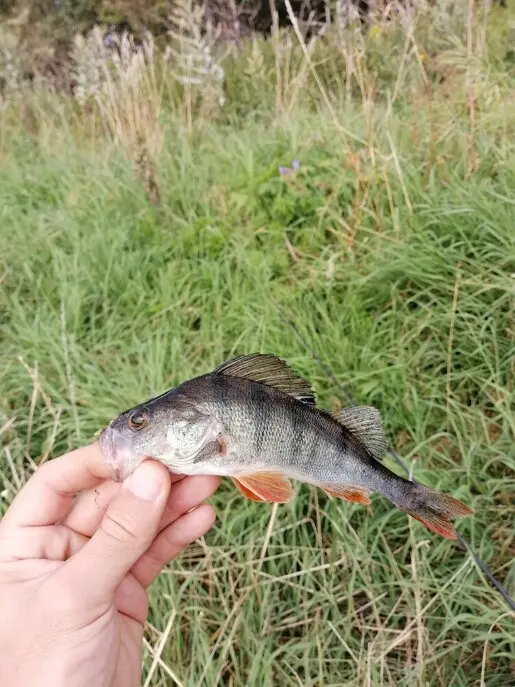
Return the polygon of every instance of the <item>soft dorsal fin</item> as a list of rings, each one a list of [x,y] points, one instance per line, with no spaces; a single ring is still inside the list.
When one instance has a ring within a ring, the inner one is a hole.
[[[379,460],[383,458],[386,452],[388,444],[385,436],[379,411],[373,407],[362,406],[347,408],[331,413],[331,416],[359,439],[373,457]]]
[[[257,354],[243,355],[222,364],[213,370],[212,374],[244,378],[267,385],[294,397],[298,400],[311,405],[316,405],[315,395],[309,384],[287,365],[285,361],[272,354]]]

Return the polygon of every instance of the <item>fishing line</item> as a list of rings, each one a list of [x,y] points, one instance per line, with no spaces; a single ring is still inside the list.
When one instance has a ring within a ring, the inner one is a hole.
[[[352,395],[338,379],[327,363],[323,360],[321,356],[312,349],[308,342],[301,334],[295,325],[289,318],[281,305],[270,297],[276,308],[279,313],[305,349],[320,366],[326,374],[336,385],[342,394],[352,406],[358,405]],[[493,586],[512,610],[515,611],[515,602],[505,587],[496,577],[491,571],[488,566],[473,549],[469,542],[467,542],[461,533],[456,529],[458,540],[469,553],[480,570]],[[389,446],[389,452],[395,461],[409,478],[410,473],[409,470],[396,450]]]

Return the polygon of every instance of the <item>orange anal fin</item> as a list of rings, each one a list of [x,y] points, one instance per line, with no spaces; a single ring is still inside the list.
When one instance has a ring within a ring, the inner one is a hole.
[[[364,505],[370,505],[371,501],[368,495],[368,491],[358,488],[350,486],[334,485],[326,485],[321,488],[328,494],[334,497],[341,498],[347,501],[357,503]]]
[[[231,478],[236,486],[245,497],[254,501],[261,502],[264,500],[258,496],[239,481],[235,478]]]
[[[251,498],[248,494],[250,491],[256,498],[253,500],[258,500],[279,503],[285,503],[290,501],[295,497],[295,493],[291,483],[287,478],[280,474],[274,473],[256,473],[242,476],[241,475],[234,479],[240,489],[247,497]]]

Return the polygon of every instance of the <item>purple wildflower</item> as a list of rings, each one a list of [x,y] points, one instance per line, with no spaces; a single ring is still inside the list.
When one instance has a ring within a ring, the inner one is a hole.
[[[300,162],[297,160],[293,160],[292,163],[292,168],[288,167],[282,166],[279,167],[279,174],[282,176],[289,176],[292,172],[293,171],[297,171],[300,167]]]

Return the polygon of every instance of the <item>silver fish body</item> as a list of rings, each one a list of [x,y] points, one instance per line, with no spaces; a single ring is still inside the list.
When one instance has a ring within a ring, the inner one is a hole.
[[[273,471],[301,481],[319,485],[339,484],[368,485],[382,465],[370,455],[356,437],[327,413],[265,385],[249,380],[226,376],[209,375],[186,382],[177,389],[188,399],[202,399],[202,411],[215,419],[216,427],[227,443],[225,456],[216,450],[214,455],[208,451],[193,459],[193,472],[202,472],[207,468],[215,474],[235,476],[252,472]]]
[[[330,494],[362,503],[369,503],[368,493],[376,492],[386,497],[395,505],[441,534],[452,538],[456,535],[450,519],[470,513],[470,509],[455,499],[399,477],[379,462],[387,448],[378,411],[372,408],[352,408],[335,415],[317,408],[309,385],[291,371],[284,362],[274,356],[253,355],[241,357],[223,364],[213,372],[188,381],[162,395],[123,413],[102,432],[100,442],[106,462],[112,465],[114,479],[124,479],[147,456],[161,461],[173,472],[184,474],[212,474],[231,477],[245,495],[256,500],[286,501],[293,497],[289,478],[319,486]]]

